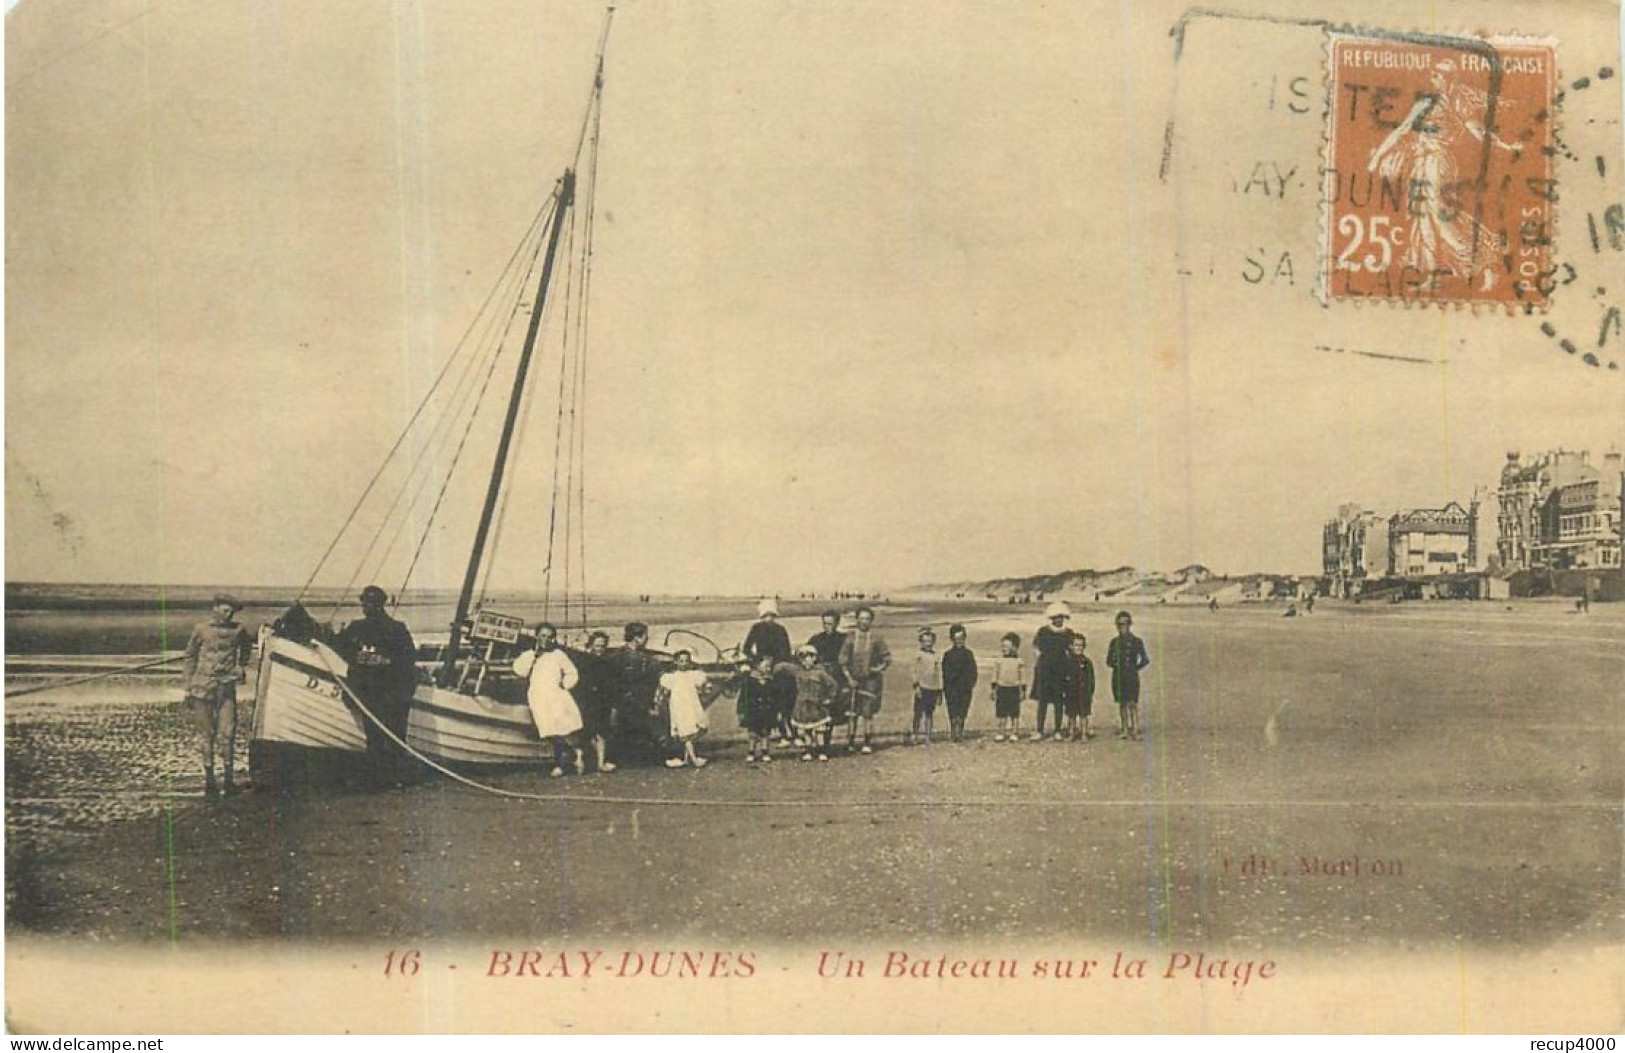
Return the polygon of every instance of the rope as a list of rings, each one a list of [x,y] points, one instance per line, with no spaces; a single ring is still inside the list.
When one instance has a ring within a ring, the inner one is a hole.
[[[135,665],[69,679],[64,681],[33,686],[5,692],[4,698],[12,698],[76,685],[173,663],[184,659],[185,655],[177,655]]]
[[[499,284],[508,286],[504,299],[508,304],[506,325],[499,325],[500,312],[490,311],[481,340],[482,351],[470,357],[468,366],[448,402],[447,406],[433,427],[389,509],[385,512],[379,531],[358,563],[357,575],[361,571],[384,528],[393,519],[395,528],[368,578],[379,578],[400,540],[405,535],[411,513],[435,477],[429,469],[417,474],[431,456],[443,453],[454,431],[453,425],[468,408],[469,399],[474,395],[473,381],[480,375],[477,366],[489,356],[485,371],[486,383],[506,348],[506,335],[511,328],[526,279],[534,269],[541,242],[540,228],[531,231],[536,241],[530,252],[530,262],[524,270],[512,269],[504,274]],[[418,482],[398,519],[395,512],[414,476]],[[476,413],[486,391],[482,386],[471,413]],[[403,592],[411,577],[409,572],[396,594]],[[354,575],[345,592],[349,592],[355,581]]]
[[[380,536],[399,503],[406,487],[430,453],[441,454],[451,440],[456,420],[466,410],[469,416],[417,546],[396,595],[403,594],[410,581],[427,534],[432,527],[450,480],[487,391],[496,366],[502,359],[513,322],[519,311],[524,289],[537,264],[544,226],[532,227],[526,239],[535,241],[529,251],[529,263],[523,268],[510,268],[499,281],[498,288],[509,285],[503,300],[509,303],[504,324],[498,325],[501,312],[489,311],[483,338],[486,350],[470,358],[469,366],[426,442],[380,528]],[[379,576],[401,537],[405,535],[409,515],[434,477],[431,472],[425,471],[396,525],[389,543],[379,558],[373,578]],[[479,362],[487,353],[489,357],[477,394],[472,386]],[[359,573],[377,540],[376,535],[358,565]],[[354,574],[346,592],[354,585]],[[544,208],[539,219],[548,214]]]
[[[526,443],[535,395],[542,373],[540,363],[545,360],[545,346],[536,368],[532,369],[527,378],[515,434],[512,454],[506,474],[509,479],[518,478],[520,466],[525,463]],[[482,605],[488,593],[505,537],[504,525],[509,502],[515,487],[511,483],[502,488],[497,515],[483,561],[483,567],[478,586],[478,599]],[[544,319],[552,316],[557,298],[553,297],[543,303]],[[572,221],[575,214],[573,209],[570,214]]]
[[[467,787],[496,796],[522,800],[623,806],[723,808],[776,808],[836,810],[934,807],[961,808],[1032,808],[1032,801],[1025,799],[976,799],[954,798],[907,799],[888,797],[853,800],[806,799],[763,799],[623,796],[568,793],[545,794],[508,790],[460,775],[418,752],[390,730],[366,707],[328,661],[323,649],[315,652],[346,695],[368,720],[405,752],[428,767]],[[1047,807],[1074,809],[1113,807],[1143,808],[1160,806],[1255,807],[1263,804],[1323,808],[1421,807],[1462,808],[1547,808],[1551,803],[1536,801],[1397,801],[1377,804],[1367,801],[1308,800],[1280,801],[1235,801],[1143,799],[1102,799],[1063,798],[1045,803]],[[1579,806],[1614,809],[1614,804],[1598,803]]]
[[[296,597],[296,601],[302,601],[309,591],[316,578],[357,515],[398,450],[431,400],[455,361],[460,357],[468,338],[484,315],[502,284],[500,277],[458,342],[442,369],[373,475],[367,486]],[[531,239],[531,232],[527,231],[515,248],[501,274],[507,274],[521,257],[525,244]],[[532,231],[539,225],[551,202],[545,201],[532,221]]]
[[[544,618],[550,619],[551,614],[553,557],[556,549],[559,461],[562,432],[566,369],[569,359],[567,348],[569,327],[567,314],[562,337],[555,421],[554,448],[547,548],[547,562],[544,568]],[[579,211],[571,210],[570,231],[571,244],[574,245],[575,223]],[[569,298],[566,297],[566,313],[569,308]],[[574,257],[570,256],[572,267]]]
[[[493,358],[469,418],[447,470],[433,506],[430,511],[424,528],[402,581],[402,592],[411,578],[433,526],[436,517],[449,487],[457,465],[466,447],[467,440],[484,399],[498,358]]]
[[[596,216],[596,174],[598,169],[602,106],[602,77],[598,81],[597,106],[594,114],[592,138],[593,145],[587,171],[585,222],[586,231],[580,292],[580,310],[578,314],[579,395],[578,402],[583,408],[580,424],[575,429],[577,450],[576,465],[577,538],[579,550],[579,581],[582,629],[587,625],[587,567],[585,541],[585,455],[588,346],[590,307],[590,287],[594,255]],[[613,11],[612,7],[606,16],[605,43]]]
[[[550,795],[508,790],[471,779],[440,764],[412,747],[379,719],[354,692],[346,680],[332,667],[324,648],[312,648],[323,665],[340,686],[347,699],[388,739],[410,756],[431,769],[459,783],[493,795],[518,799],[541,800],[557,799]]]

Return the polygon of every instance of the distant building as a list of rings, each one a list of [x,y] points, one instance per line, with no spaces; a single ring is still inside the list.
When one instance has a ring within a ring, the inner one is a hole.
[[[1389,574],[1388,521],[1354,503],[1339,506],[1336,518],[1328,521],[1323,527],[1323,572],[1330,595],[1342,597],[1358,595],[1367,580],[1378,580]]]
[[[1453,501],[1438,509],[1418,509],[1391,516],[1388,522],[1389,575],[1393,577],[1414,579],[1464,573],[1477,568],[1477,505],[1466,508]]]
[[[1607,453],[1600,468],[1590,463],[1589,452],[1557,450],[1539,454],[1525,462],[1517,452],[1508,452],[1497,494],[1499,506],[1497,547],[1504,571],[1540,568],[1558,570],[1586,568],[1616,569],[1621,566],[1621,526],[1625,519],[1622,495],[1625,485],[1620,452]]]

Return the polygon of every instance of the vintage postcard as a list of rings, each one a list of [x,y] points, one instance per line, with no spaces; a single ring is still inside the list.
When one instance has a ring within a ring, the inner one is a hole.
[[[5,1002],[12,1032],[65,1034],[655,1032],[1618,1033],[1625,1018],[1621,946],[1625,207],[1618,5],[1602,2],[1069,3],[491,0],[348,5],[12,1],[6,15]]]

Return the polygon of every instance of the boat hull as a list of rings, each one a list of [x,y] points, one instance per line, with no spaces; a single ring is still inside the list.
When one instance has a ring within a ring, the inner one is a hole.
[[[253,742],[363,754],[367,747],[364,719],[346,700],[338,679],[348,674],[345,662],[328,647],[297,643],[266,631],[261,634],[260,661],[252,735]],[[552,750],[539,740],[528,705],[448,690],[423,683],[416,688],[408,719],[407,742],[415,751],[439,763],[457,766],[532,766],[552,762]]]

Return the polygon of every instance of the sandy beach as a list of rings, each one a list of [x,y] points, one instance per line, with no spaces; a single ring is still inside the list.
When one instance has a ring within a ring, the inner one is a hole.
[[[550,780],[537,771],[489,777],[509,799],[436,777],[403,789],[245,794],[215,805],[203,801],[182,711],[155,684],[151,701],[35,701],[7,709],[7,932],[138,946],[157,942],[451,940],[492,937],[744,938],[794,944],[821,937],[1191,940],[1228,948],[1351,954],[1380,949],[1597,947],[1620,940],[1621,717],[1616,698],[1625,613],[1601,608],[1583,619],[1552,605],[1418,605],[1375,610],[1324,603],[1312,617],[1282,620],[1279,609],[1149,608],[1138,614],[1155,663],[1146,742],[1115,741],[1108,690],[1096,694],[1097,739],[1089,743],[994,743],[991,706],[979,692],[967,743],[901,747],[909,712],[907,674],[889,676],[876,755],[750,767],[728,702],[713,707],[705,770],[624,769],[611,775]],[[917,622],[969,621],[972,646],[985,660],[1006,628],[1036,629],[1037,611],[989,606],[882,611],[898,656],[908,655]],[[1081,607],[1075,621],[1102,664],[1111,611]]]

